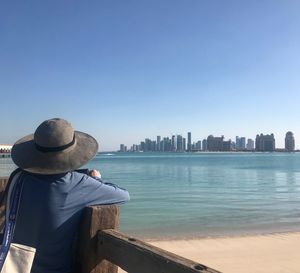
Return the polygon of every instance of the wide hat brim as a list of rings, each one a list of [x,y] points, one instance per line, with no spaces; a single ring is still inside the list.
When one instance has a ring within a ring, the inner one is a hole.
[[[86,164],[89,161],[95,156],[98,150],[98,143],[93,137],[83,132],[75,131],[75,143],[70,147],[62,151],[54,152],[42,152],[37,149],[34,140],[34,135],[32,134],[24,137],[17,141],[12,148],[11,155],[14,162],[17,166],[26,171],[39,174],[60,174],[75,170]]]

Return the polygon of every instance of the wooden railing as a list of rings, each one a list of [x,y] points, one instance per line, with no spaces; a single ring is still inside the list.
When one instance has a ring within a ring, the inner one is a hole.
[[[2,200],[3,194],[7,184],[8,178],[4,177],[0,177],[0,200]],[[4,229],[3,228],[4,223],[5,219],[5,208],[3,204],[0,204],[0,230]]]
[[[174,254],[151,245],[135,238],[129,237],[118,231],[119,225],[119,218],[120,212],[119,207],[112,205],[107,206],[95,206],[85,208],[80,227],[76,263],[76,273],[117,273],[119,267],[130,273],[221,273],[204,265],[203,265]],[[0,178],[0,198],[7,182],[7,178],[3,179]],[[4,214],[2,212],[0,222],[3,221]]]

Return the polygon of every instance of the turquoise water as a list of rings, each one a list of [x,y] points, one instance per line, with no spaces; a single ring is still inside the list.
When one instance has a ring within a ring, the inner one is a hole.
[[[278,232],[300,230],[300,154],[274,153],[270,154],[258,153],[201,153],[197,154],[177,153],[114,153],[110,154],[100,154],[87,165],[91,168],[96,168],[100,170],[104,179],[129,189],[132,201],[122,207],[121,218],[121,230],[132,235],[147,238],[166,238],[210,236]],[[2,164],[0,166],[0,176],[11,170],[12,166],[8,163]]]

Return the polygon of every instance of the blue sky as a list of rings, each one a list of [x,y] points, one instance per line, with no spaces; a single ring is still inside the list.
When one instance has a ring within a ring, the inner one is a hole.
[[[275,133],[278,147],[282,147],[286,131],[291,130],[295,133],[296,145],[300,149],[300,76],[300,32],[299,1],[253,0],[249,1],[197,0],[137,0],[133,1],[119,0],[63,1],[59,0],[27,1],[6,1],[0,3],[0,122],[1,126],[0,143],[12,143],[22,136],[33,132],[39,123],[48,118],[61,117],[69,119],[77,130],[85,131],[95,136],[99,142],[101,150],[117,150],[121,142],[129,145],[147,137],[154,138],[158,135],[185,134],[191,130],[194,140],[205,138],[208,134],[221,135],[234,139],[236,135],[254,138],[257,133]]]

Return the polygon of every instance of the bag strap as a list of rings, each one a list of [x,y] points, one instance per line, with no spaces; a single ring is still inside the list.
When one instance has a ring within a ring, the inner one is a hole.
[[[1,272],[12,241],[18,212],[20,203],[21,196],[23,185],[23,178],[22,180],[23,172],[17,172],[11,174],[8,186],[9,186],[8,190],[6,206],[6,213],[5,230],[2,244],[0,248],[0,272]]]
[[[5,202],[7,197],[10,186],[14,176],[18,173],[22,171],[20,168],[18,168],[12,172],[9,178],[3,194],[2,195],[0,199],[0,205],[2,206],[6,206],[6,202]]]

